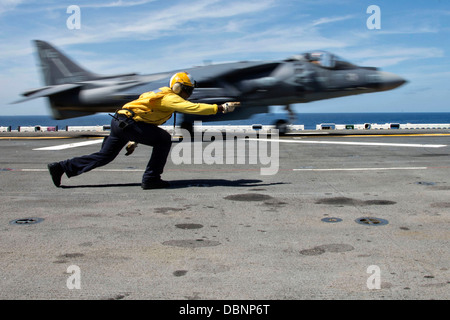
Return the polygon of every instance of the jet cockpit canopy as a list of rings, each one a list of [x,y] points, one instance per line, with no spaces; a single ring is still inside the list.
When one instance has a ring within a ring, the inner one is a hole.
[[[357,66],[347,61],[336,55],[326,51],[310,51],[312,52],[307,52],[300,55],[296,55],[291,57],[287,59],[287,61],[304,60],[324,68],[337,70],[340,69],[352,69],[357,67]]]

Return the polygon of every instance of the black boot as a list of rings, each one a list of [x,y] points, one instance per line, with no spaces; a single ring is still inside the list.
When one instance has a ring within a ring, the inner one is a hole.
[[[160,179],[158,179],[154,178],[156,179],[151,179],[145,182],[142,182],[141,186],[143,190],[152,189],[157,189],[166,188],[170,187],[170,183],[159,178]]]
[[[61,182],[61,178],[64,173],[64,170],[62,166],[57,162],[49,164],[48,165],[48,169],[52,178],[52,180],[56,187],[60,187]]]

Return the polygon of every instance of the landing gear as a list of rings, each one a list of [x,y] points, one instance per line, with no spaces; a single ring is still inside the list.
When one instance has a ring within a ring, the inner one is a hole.
[[[286,105],[285,108],[285,109],[288,113],[289,121],[287,120],[281,119],[276,121],[275,124],[275,128],[278,129],[279,133],[279,135],[286,135],[288,131],[288,125],[294,123],[296,119],[296,115],[295,114],[291,109],[290,105]]]
[[[275,129],[277,129],[280,136],[285,135],[287,135],[286,134],[288,130],[287,125],[288,127],[288,121],[283,119],[282,119],[275,121]]]

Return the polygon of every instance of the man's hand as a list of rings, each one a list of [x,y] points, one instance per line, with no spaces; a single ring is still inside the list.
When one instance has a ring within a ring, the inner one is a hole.
[[[233,112],[235,108],[236,107],[240,106],[240,102],[228,102],[221,105],[222,107],[222,112],[224,113]]]
[[[127,154],[126,152],[125,156],[131,155],[134,151],[135,149],[138,145],[138,143],[131,141],[131,143],[130,141],[126,147]]]

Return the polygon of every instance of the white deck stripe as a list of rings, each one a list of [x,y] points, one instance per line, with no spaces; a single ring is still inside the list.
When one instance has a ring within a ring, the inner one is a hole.
[[[273,142],[295,143],[312,144],[324,144],[347,145],[370,146],[377,146],[400,147],[408,147],[425,148],[423,147],[430,148],[438,148],[447,147],[447,145],[423,144],[410,144],[388,143],[364,142],[354,142],[332,141],[315,141],[307,140],[309,141],[301,140],[290,140],[278,139],[280,140],[272,139],[262,139],[250,138],[246,140],[250,140],[262,141]]]
[[[315,141],[307,140],[309,141],[301,140],[267,139],[262,139],[250,138],[246,140],[251,140],[271,142],[293,143],[314,144],[324,144],[345,145],[372,146],[402,147],[429,148],[438,148],[447,147],[447,145],[425,144],[410,144],[388,143],[366,142],[355,142],[333,141]],[[101,143],[103,142],[103,139],[96,139],[96,140],[74,143],[60,145],[47,147],[38,148],[32,149],[35,151],[55,151],[78,147],[86,146]]]
[[[309,168],[297,169],[293,169],[293,171],[374,171],[395,170],[426,170],[429,168],[427,167],[393,167],[389,168],[331,168],[317,169]]]
[[[94,169],[91,171],[104,172],[143,172],[146,170],[142,169],[96,169],[98,168]],[[48,169],[30,169],[24,168],[26,169],[13,169],[10,171],[32,172],[48,172]]]
[[[37,148],[31,150],[38,151],[54,151],[61,150],[78,147],[86,146],[91,145],[98,144],[103,142],[103,139],[98,139],[94,140],[82,142],[74,143],[60,145],[47,147]]]
[[[330,171],[372,171],[395,170],[426,170],[430,167],[382,167],[380,168],[305,168],[291,169],[294,171],[325,171],[323,172]],[[144,172],[144,169],[99,169],[97,168],[92,171],[105,172]],[[13,169],[10,171],[34,172],[47,172],[49,169],[31,169],[25,168],[23,169]]]

